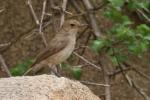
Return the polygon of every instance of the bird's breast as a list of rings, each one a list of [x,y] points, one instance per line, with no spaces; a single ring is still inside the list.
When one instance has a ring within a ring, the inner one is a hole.
[[[49,59],[48,62],[54,64],[58,64],[64,61],[70,56],[74,49],[76,41],[75,37],[70,39],[69,40],[67,46],[62,50],[56,54],[52,56],[49,58],[47,59]]]

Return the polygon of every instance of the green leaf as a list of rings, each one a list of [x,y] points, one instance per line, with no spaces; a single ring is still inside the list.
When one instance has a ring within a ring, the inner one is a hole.
[[[119,63],[125,62],[127,60],[127,56],[122,54],[118,54],[117,56],[116,54],[116,58],[117,58]]]
[[[113,57],[112,55],[111,60],[114,66],[118,66],[118,62],[116,57],[114,55]]]
[[[148,8],[150,4],[149,0],[129,0],[128,4],[128,8],[132,10],[143,9],[146,11],[148,11]]]
[[[142,25],[137,26],[136,31],[144,36],[147,35],[149,35],[150,31],[150,27],[145,24],[140,24]]]
[[[64,69],[69,69],[70,67],[70,65],[63,62],[62,64],[61,62],[61,68]]]
[[[143,56],[143,53],[147,51],[149,47],[149,42],[147,41],[139,41],[141,42],[137,42],[129,45],[128,48],[130,52],[140,57],[142,54]]]
[[[141,50],[140,47],[135,44],[132,44],[128,46],[129,51],[134,54],[137,55],[141,54]]]
[[[11,74],[14,76],[20,76],[24,74],[28,69],[28,68],[32,63],[33,65],[33,60],[29,59],[26,59],[26,60],[21,63],[22,64],[17,64],[17,65],[10,69]]]
[[[141,49],[141,50],[143,53],[147,51],[149,47],[149,42],[147,41],[142,42],[140,43]]]
[[[113,8],[108,8],[104,13],[105,16],[116,23],[122,23],[127,22],[131,22],[129,18],[128,17],[128,16],[121,14],[123,13]]]
[[[110,30],[109,34],[111,32],[112,35],[118,40],[123,41],[121,42],[125,41],[123,42],[128,42],[133,40],[135,36],[134,30],[133,30],[127,26],[126,27],[126,23],[125,25],[119,24],[118,24],[111,29],[113,30]],[[112,36],[111,35],[111,37],[112,37]]]
[[[127,56],[122,54],[118,54],[116,55],[111,57],[112,63],[116,66],[119,64],[117,63],[122,63],[126,61],[127,60]],[[119,51],[119,53],[120,53],[120,52]]]
[[[96,39],[98,40],[94,40],[91,45],[91,47],[94,52],[98,52],[106,45],[106,41],[102,39]]]
[[[149,4],[150,4],[148,0],[147,1],[141,2],[137,4],[138,7],[142,9],[144,9],[144,10],[149,12],[148,8],[149,10],[148,6],[149,8]]]
[[[81,66],[76,66],[72,68],[72,73],[75,79],[79,80],[81,78],[82,72]]]
[[[120,12],[113,8],[108,8],[104,13],[105,16],[115,22],[118,22],[123,21],[121,20],[120,19],[122,15]],[[117,20],[118,18],[118,21]]]
[[[130,0],[128,4],[128,8],[131,10],[136,10],[137,9],[137,5],[134,1]]]
[[[144,40],[146,40],[150,41],[150,35],[146,35],[148,36],[144,36]]]
[[[108,0],[111,4],[111,5],[117,9],[121,10],[120,9],[120,7],[122,7],[124,5],[125,1],[126,0]]]

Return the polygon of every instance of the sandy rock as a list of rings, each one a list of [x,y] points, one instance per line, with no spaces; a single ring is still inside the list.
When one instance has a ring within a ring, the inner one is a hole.
[[[73,81],[63,77],[60,78],[52,75],[40,75],[38,76],[26,76],[20,77],[2,78],[0,80],[0,100],[100,100],[97,96],[92,93],[86,86],[76,81]]]

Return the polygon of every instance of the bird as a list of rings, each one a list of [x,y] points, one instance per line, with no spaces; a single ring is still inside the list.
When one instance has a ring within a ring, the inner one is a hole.
[[[33,70],[33,67],[37,70],[41,68],[42,65],[57,65],[65,61],[72,53],[75,47],[76,41],[76,36],[80,27],[82,26],[79,21],[78,21],[74,19],[69,19],[71,20],[66,20],[62,27],[61,28],[58,32],[50,42],[46,48],[36,56],[32,65],[31,65],[29,70],[24,73],[24,75],[26,75],[31,71]]]

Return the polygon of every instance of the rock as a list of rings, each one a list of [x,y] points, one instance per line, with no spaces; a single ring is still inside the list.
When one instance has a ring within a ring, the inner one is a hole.
[[[68,78],[60,77],[60,78],[56,76],[52,75],[41,75],[37,76],[24,76],[20,77],[2,78],[0,80],[0,100],[101,100],[89,90],[89,88],[79,82],[67,79]]]

